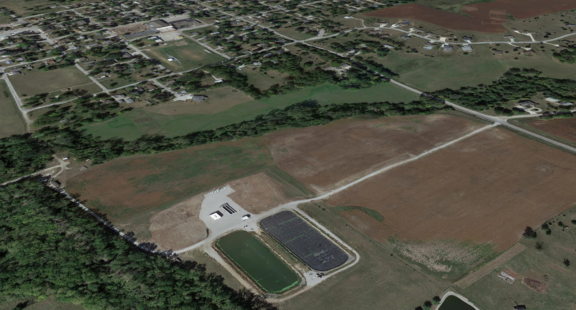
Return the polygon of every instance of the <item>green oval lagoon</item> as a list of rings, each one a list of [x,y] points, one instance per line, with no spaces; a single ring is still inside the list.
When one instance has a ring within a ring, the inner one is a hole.
[[[475,310],[474,308],[456,296],[452,295],[447,297],[441,305],[439,309],[440,310]]]
[[[237,231],[219,239],[216,244],[229,258],[233,261],[264,290],[271,293],[279,293],[287,290],[293,287],[299,283],[300,279],[295,272],[288,267],[261,242],[246,231]]]

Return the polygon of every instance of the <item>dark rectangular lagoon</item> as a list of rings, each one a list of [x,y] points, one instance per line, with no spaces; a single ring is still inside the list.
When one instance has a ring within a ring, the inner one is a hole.
[[[300,281],[299,276],[273,253],[260,241],[255,237],[245,231],[236,231],[220,239],[215,243],[226,255],[264,290],[271,293],[281,293],[297,285]]]
[[[452,295],[447,297],[441,305],[439,309],[440,310],[475,310],[474,308],[456,296]]]

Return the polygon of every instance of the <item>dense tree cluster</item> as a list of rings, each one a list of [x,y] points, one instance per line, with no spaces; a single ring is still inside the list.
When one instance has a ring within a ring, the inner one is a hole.
[[[156,255],[151,255],[130,244],[61,195],[34,179],[29,179],[0,188],[0,250],[0,298],[35,300],[49,296],[54,296],[61,301],[79,304],[88,309],[272,309],[276,308],[247,291],[235,291],[224,284],[221,276],[206,273],[202,265],[191,262],[182,263]]]
[[[550,78],[541,76],[541,72],[533,69],[522,69],[512,68],[496,81],[486,85],[481,84],[473,87],[463,87],[457,90],[449,89],[445,89],[433,92],[431,94],[462,105],[471,108],[479,110],[485,110],[490,108],[499,107],[511,100],[518,100],[526,98],[530,98],[538,93],[542,93],[546,96],[568,101],[576,100],[576,80]]]
[[[356,39],[354,40],[348,41],[340,43],[336,42],[331,43],[330,48],[335,51],[339,53],[344,53],[353,50],[361,51],[364,54],[372,53],[376,53],[380,57],[385,57],[389,53],[389,49],[384,47],[382,43],[375,40]]]
[[[33,138],[28,134],[24,135],[14,135],[6,138],[0,139],[0,183],[14,179],[40,170],[44,168],[46,163],[50,161],[54,152],[50,144]]]
[[[107,94],[100,94],[94,97],[90,96],[76,99],[73,106],[53,106],[45,113],[39,116],[35,123],[37,125],[45,125],[59,122],[68,126],[77,127],[89,124],[95,122],[101,122],[112,118],[121,113],[120,109],[120,105]],[[65,101],[65,98],[58,98]],[[130,108],[126,110],[132,110]]]
[[[560,51],[555,52],[554,51],[553,56],[561,62],[571,64],[576,63],[576,45],[571,45]]]

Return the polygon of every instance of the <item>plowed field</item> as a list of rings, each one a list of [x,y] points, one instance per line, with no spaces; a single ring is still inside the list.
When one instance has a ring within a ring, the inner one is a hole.
[[[388,18],[414,19],[434,24],[447,29],[465,31],[475,31],[489,33],[497,33],[506,31],[500,24],[507,21],[508,13],[518,19],[523,19],[551,13],[569,10],[576,8],[576,1],[570,0],[497,0],[497,1],[468,5],[462,7],[462,12],[468,16],[461,15],[431,8],[416,4],[409,4],[397,6],[366,13],[364,15],[375,17]]]
[[[569,119],[541,120],[537,120],[526,123],[535,129],[543,131],[563,139],[576,143],[576,118],[571,118]]]
[[[454,240],[479,244],[492,244],[496,250],[503,251],[517,242],[526,226],[535,226],[571,207],[576,201],[573,185],[576,180],[576,162],[573,156],[535,141],[523,138],[502,129],[490,129],[412,163],[394,169],[370,179],[332,197],[327,203],[337,206],[360,206],[378,211],[384,218],[383,222],[361,219],[362,225],[357,221],[358,214],[344,215],[354,225],[378,241],[391,236],[401,239],[430,241],[435,240]]]
[[[574,205],[576,198],[573,187],[576,181],[576,163],[574,156],[532,140],[526,139],[502,129],[496,128],[478,134],[414,162],[399,167],[365,181],[330,198],[327,203],[336,206],[360,206],[378,211],[385,218],[381,223],[358,213],[348,214],[343,210],[344,217],[358,228],[378,241],[391,237],[401,240],[415,240],[430,241],[453,240],[467,243],[492,245],[496,251],[503,251],[517,242],[526,226],[534,227]]]
[[[357,179],[373,171],[418,154],[435,146],[453,140],[484,125],[459,117],[447,115],[432,115],[430,116],[413,116],[384,118],[364,121],[352,120],[339,121],[323,126],[317,126],[300,129],[280,131],[266,136],[263,140],[268,144],[275,162],[282,169],[317,193],[323,193]]]

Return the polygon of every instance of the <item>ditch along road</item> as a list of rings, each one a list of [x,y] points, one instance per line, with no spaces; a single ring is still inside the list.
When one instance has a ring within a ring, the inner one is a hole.
[[[298,205],[324,199],[347,189],[375,176],[397,167],[414,161],[457,143],[481,132],[499,125],[495,121],[492,125],[488,125],[467,134],[444,144],[426,151],[418,155],[375,171],[347,184],[329,192],[313,198],[295,201],[281,205],[261,214],[252,214],[249,220],[243,221],[238,221],[236,224],[228,226],[224,229],[212,230],[207,238],[191,246],[173,252],[179,254],[196,249],[203,251],[225,267],[236,278],[240,280],[241,276],[237,274],[235,270],[231,270],[219,255],[212,247],[215,241],[220,237],[231,232],[240,230],[255,231],[259,229],[258,222],[263,219],[278,212],[288,210],[293,211],[314,225],[326,235],[343,247],[350,253],[354,254],[352,258],[348,260],[344,266],[334,271],[324,275],[322,278],[314,277],[315,271],[307,271],[302,274],[306,281],[306,286],[293,294],[279,298],[270,298],[269,302],[281,302],[287,300],[305,292],[329,278],[354,266],[360,261],[360,254],[335,234],[326,228],[313,218],[298,208]],[[209,223],[205,223],[210,227]]]

